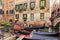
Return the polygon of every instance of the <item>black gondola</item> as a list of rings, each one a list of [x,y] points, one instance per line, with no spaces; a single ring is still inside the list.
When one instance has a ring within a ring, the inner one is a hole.
[[[29,28],[30,30],[33,29],[44,29],[44,26],[35,26],[31,27],[28,27],[24,28],[28,30]]]
[[[24,40],[39,40],[41,39],[37,39],[25,38],[21,39]]]
[[[33,33],[39,35],[43,35],[52,36],[60,34],[57,32],[43,32],[37,31],[39,32],[35,32]]]

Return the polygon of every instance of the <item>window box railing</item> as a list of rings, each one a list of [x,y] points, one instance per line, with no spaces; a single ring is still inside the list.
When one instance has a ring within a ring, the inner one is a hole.
[[[44,9],[46,8],[42,6],[41,8],[40,6],[40,9]]]

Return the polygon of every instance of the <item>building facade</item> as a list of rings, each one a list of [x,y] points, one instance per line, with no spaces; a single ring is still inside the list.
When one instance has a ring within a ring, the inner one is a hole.
[[[2,0],[0,0],[0,22],[4,21],[3,20],[3,16],[1,15],[3,15],[2,4]]]
[[[35,22],[41,22],[42,23],[47,21],[48,23],[49,21],[50,16],[51,18],[50,7],[50,1],[48,0],[20,0],[22,1],[18,0],[19,1],[15,0],[15,19],[18,19],[20,21],[24,21],[24,20],[28,21],[32,22],[30,21]]]
[[[5,21],[9,21],[11,19],[15,20],[14,19],[14,0],[3,0],[2,4],[4,5],[2,5],[4,13],[3,17]]]

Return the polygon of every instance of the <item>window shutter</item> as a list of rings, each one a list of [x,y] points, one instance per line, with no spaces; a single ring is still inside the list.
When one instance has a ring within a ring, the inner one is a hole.
[[[41,0],[40,0],[39,5],[40,3],[40,8],[41,6]]]
[[[44,7],[46,7],[46,0],[44,0]]]
[[[20,5],[18,5],[18,10],[20,10]]]

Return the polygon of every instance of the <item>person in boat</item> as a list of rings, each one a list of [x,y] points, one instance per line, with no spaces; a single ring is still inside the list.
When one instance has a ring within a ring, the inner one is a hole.
[[[15,23],[16,23],[20,20],[17,19],[15,19]]]
[[[12,26],[14,23],[12,19],[10,19],[9,22]]]

